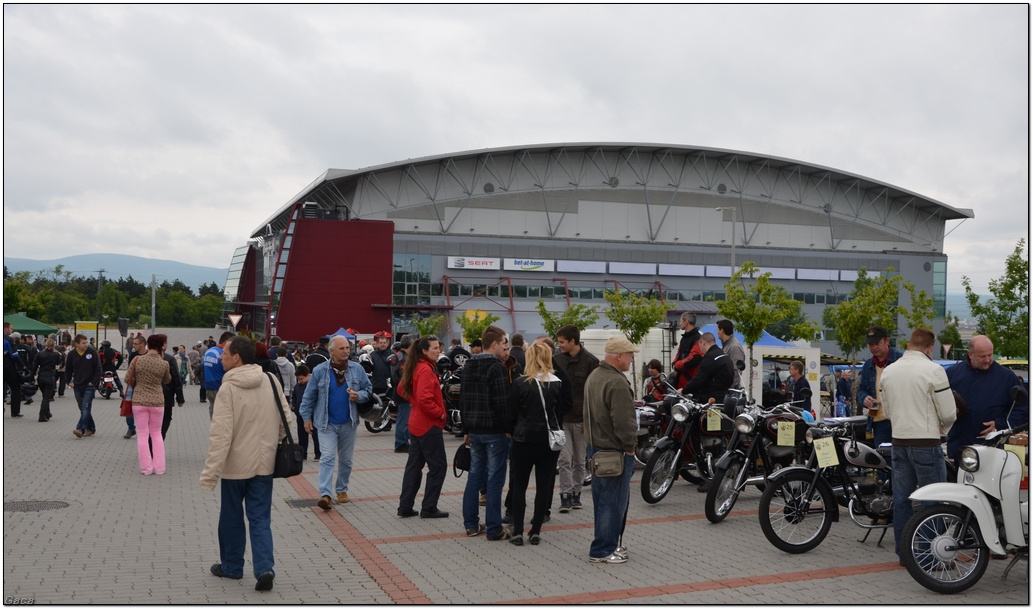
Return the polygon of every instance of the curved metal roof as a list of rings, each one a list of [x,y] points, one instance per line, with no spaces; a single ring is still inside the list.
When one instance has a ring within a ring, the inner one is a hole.
[[[667,144],[614,142],[606,143],[578,143],[557,143],[489,148],[415,158],[353,170],[343,169],[329,169],[303,189],[257,227],[251,236],[256,237],[263,235],[267,226],[282,228],[286,221],[286,216],[295,202],[308,200],[309,195],[327,184],[387,171],[397,171],[406,167],[435,164],[450,160],[457,162],[486,156],[519,153],[548,153],[563,150],[571,151],[634,152],[648,154],[666,151],[685,155],[702,154],[715,161],[730,160],[747,166],[763,164],[767,169],[796,172],[803,176],[821,174],[836,183],[847,182],[857,184],[859,189],[884,189],[888,200],[906,198],[910,204],[933,213],[944,220],[958,220],[975,217],[971,209],[957,208],[906,189],[860,175],[823,166],[785,158],[728,149]]]

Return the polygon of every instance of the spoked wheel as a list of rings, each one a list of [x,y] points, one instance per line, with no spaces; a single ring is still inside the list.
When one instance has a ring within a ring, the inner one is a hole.
[[[768,541],[781,550],[795,554],[807,552],[821,543],[829,532],[832,522],[831,510],[839,509],[830,490],[821,485],[814,485],[808,495],[807,488],[811,486],[814,474],[810,471],[797,471],[787,474],[774,483],[769,482],[761,498],[758,510],[761,528]]]
[[[364,421],[366,429],[372,433],[379,433],[385,431],[390,430],[392,423],[391,419],[386,410],[385,410],[383,416],[375,421]]]
[[[943,594],[952,594],[966,590],[978,582],[985,572],[989,559],[989,551],[984,545],[975,518],[971,518],[963,534],[963,527],[968,511],[960,506],[945,504],[939,504],[922,509],[909,519],[902,532],[901,549],[902,560],[912,578],[928,589]]]
[[[735,456],[728,467],[716,469],[714,477],[710,482],[705,503],[705,513],[708,520],[713,523],[719,523],[725,518],[734,506],[741,491],[747,471],[743,458],[739,456]]]
[[[662,450],[654,450],[644,470],[641,485],[641,493],[643,498],[647,503],[654,504],[662,500],[670,490],[678,472],[677,464],[674,459],[677,452],[676,447],[669,447]]]

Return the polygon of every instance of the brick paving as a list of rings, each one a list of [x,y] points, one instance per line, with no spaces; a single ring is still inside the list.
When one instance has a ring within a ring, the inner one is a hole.
[[[360,427],[349,494],[352,502],[325,513],[317,508],[292,506],[290,500],[316,499],[317,463],[307,462],[303,476],[275,482],[272,520],[277,575],[272,592],[255,592],[249,549],[242,581],[214,578],[207,570],[217,559],[218,493],[199,490],[198,479],[207,450],[207,406],[198,402],[196,385],[187,388],[187,405],[176,409],[167,441],[167,474],[142,477],[137,468],[135,441],[123,439],[126,424],[118,415],[118,400],[96,400],[97,436],[79,439],[71,435],[79,414],[70,394],[52,404],[53,421],[36,423],[37,402],[23,408],[24,419],[3,418],[5,501],[64,501],[70,507],[36,512],[4,512],[4,604],[24,599],[53,604],[428,604],[958,604],[1029,605],[1028,565],[1020,564],[1002,581],[1006,561],[991,561],[984,579],[966,593],[950,596],[938,595],[916,584],[897,562],[892,550],[892,531],[878,548],[875,534],[865,543],[857,542],[865,533],[846,519],[834,524],[826,542],[804,555],[788,555],[769,545],[757,524],[758,491],[749,488],[725,522],[713,526],[703,517],[703,494],[681,481],[660,504],[647,505],[638,494],[639,473],[634,478],[626,541],[632,557],[623,565],[591,564],[586,561],[593,530],[590,488],[582,494],[585,509],[558,514],[543,527],[541,546],[519,546],[464,536],[460,505],[466,478],[447,476],[440,506],[452,514],[447,520],[399,519],[395,514],[405,455],[393,453],[393,433],[372,434]],[[445,436],[450,455],[460,440]]]

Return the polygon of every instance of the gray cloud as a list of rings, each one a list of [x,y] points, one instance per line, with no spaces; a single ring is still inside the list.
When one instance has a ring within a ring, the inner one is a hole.
[[[41,227],[83,228],[89,239],[56,239],[45,257],[111,250],[110,234],[141,236],[122,252],[222,266],[256,225],[328,167],[359,168],[420,156],[497,146],[570,141],[630,141],[712,146],[792,158],[871,177],[977,213],[947,237],[952,291],[967,273],[978,287],[1003,273],[1004,258],[1029,231],[1028,7],[1021,5],[468,6],[223,5],[148,6],[4,5],[4,202],[5,254],[31,257]]]

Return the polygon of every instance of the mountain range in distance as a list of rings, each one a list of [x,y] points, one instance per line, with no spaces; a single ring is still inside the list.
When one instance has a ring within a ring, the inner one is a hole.
[[[27,271],[33,275],[40,271],[46,272],[53,271],[58,265],[62,265],[65,272],[70,272],[72,276],[96,276],[102,269],[106,280],[116,280],[130,277],[146,285],[150,284],[152,274],[156,275],[157,284],[167,281],[171,283],[177,279],[197,292],[201,286],[214,282],[221,290],[225,286],[228,269],[193,265],[169,260],[151,259],[137,256],[105,253],[76,255],[50,260],[40,260],[4,257],[4,264],[9,273]]]

